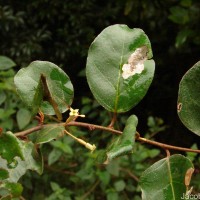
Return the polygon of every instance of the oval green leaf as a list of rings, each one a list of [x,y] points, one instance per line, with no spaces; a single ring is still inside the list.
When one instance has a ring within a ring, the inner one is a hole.
[[[173,155],[171,156],[163,159],[155,163],[146,170],[143,173],[140,179],[140,185],[142,192],[142,199],[145,200],[169,200],[167,199],[174,200],[178,200],[186,194],[186,185],[184,184],[186,173],[188,169],[193,168],[193,165],[191,161],[185,157],[181,155]]]
[[[18,94],[25,103],[37,113],[39,106],[43,113],[48,115],[52,115],[56,114],[55,111],[55,106],[53,107],[51,103],[46,99],[50,98],[55,103],[56,107],[60,113],[64,113],[68,109],[72,102],[73,96],[73,87],[71,82],[69,78],[65,72],[56,65],[50,62],[42,61],[34,61],[26,68],[22,68],[16,75],[14,79]],[[46,82],[47,88],[44,88],[44,85],[41,80],[41,76]],[[44,96],[48,89],[49,93],[50,93],[50,97]]]
[[[200,61],[199,61],[191,68],[185,74],[180,82],[179,86],[178,99],[178,103],[177,107],[178,115],[183,124],[191,131],[196,134],[200,136],[200,95],[199,97],[200,90],[200,86],[199,82],[200,78]]]
[[[17,113],[16,117],[17,119],[17,123],[20,130],[24,129],[29,123],[31,119],[31,115],[30,111],[24,108],[21,108]]]
[[[39,144],[50,142],[51,140],[56,139],[62,136],[63,136],[63,132],[65,129],[65,127],[64,126],[60,126],[55,124],[56,125],[49,125],[46,127],[45,127],[36,133],[34,135],[34,143]]]
[[[0,56],[0,70],[6,70],[11,68],[17,65],[9,58],[5,56]]]
[[[152,81],[154,74],[155,64],[153,60],[148,60],[152,58],[152,54],[151,45],[149,40],[145,33],[140,29],[131,29],[124,25],[113,25],[103,30],[96,38],[91,45],[89,49],[87,60],[86,73],[88,83],[91,90],[94,96],[101,105],[108,110],[114,112],[125,112],[129,110],[137,104],[145,95]],[[129,58],[137,49],[142,47],[146,47],[147,51],[145,55],[147,59],[144,63],[144,69],[141,74],[137,74],[133,75],[126,79],[122,78],[122,69],[123,65],[128,63]]]

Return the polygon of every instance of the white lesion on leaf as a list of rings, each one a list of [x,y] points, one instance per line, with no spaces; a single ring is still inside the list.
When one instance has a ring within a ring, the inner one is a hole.
[[[126,79],[133,75],[142,73],[142,72],[144,69],[144,63],[147,59],[148,48],[146,46],[142,46],[142,47],[137,48],[130,56],[128,59],[128,64],[124,64],[122,67],[122,75],[123,79]]]

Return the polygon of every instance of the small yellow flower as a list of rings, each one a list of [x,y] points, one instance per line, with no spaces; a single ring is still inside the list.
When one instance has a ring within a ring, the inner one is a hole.
[[[79,117],[85,117],[85,115],[79,115],[79,109],[76,109],[70,108],[70,113],[69,114],[70,116]]]
[[[80,115],[79,113],[79,109],[76,109],[70,108],[70,111],[69,116],[66,121],[66,124],[72,121],[74,121],[79,117],[85,117],[85,115]]]

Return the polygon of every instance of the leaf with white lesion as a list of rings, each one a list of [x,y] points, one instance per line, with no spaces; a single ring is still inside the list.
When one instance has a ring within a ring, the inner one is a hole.
[[[88,53],[86,71],[86,75],[89,86],[94,96],[103,107],[109,111],[117,113],[129,111],[133,107],[140,102],[140,101],[145,95],[152,81],[154,74],[155,64],[152,58],[152,51],[150,42],[146,34],[140,29],[135,28],[131,29],[125,25],[115,24],[117,25],[110,26],[103,30],[95,39],[91,45]]]
[[[130,56],[128,60],[128,64],[124,64],[122,67],[122,72],[123,70],[122,76],[125,80],[126,79],[136,74],[141,74],[144,69],[144,63],[147,59],[148,48],[146,46],[142,46],[142,47],[137,48]]]

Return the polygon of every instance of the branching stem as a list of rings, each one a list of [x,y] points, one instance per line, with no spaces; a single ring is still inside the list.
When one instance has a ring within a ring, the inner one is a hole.
[[[154,141],[141,137],[140,136],[138,132],[137,132],[136,136],[136,140],[142,143],[145,143],[156,146],[165,150],[172,150],[188,152],[200,153],[200,150],[198,150],[187,148],[180,147],[166,144]],[[94,130],[96,129],[110,132],[114,134],[121,135],[122,133],[121,131],[117,130],[107,127],[86,123],[73,121],[66,124],[67,123],[56,123],[53,125],[62,126],[78,126],[87,128],[90,130]],[[39,125],[35,127],[31,128],[27,130],[16,133],[15,132],[15,136],[20,137],[24,137],[36,131],[41,130],[41,129],[49,126],[53,124],[47,124],[45,125]]]

